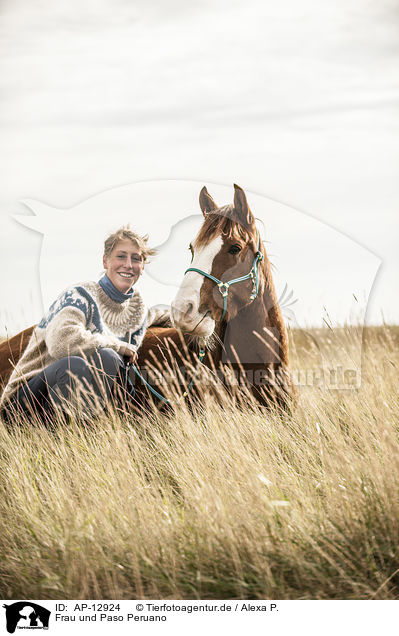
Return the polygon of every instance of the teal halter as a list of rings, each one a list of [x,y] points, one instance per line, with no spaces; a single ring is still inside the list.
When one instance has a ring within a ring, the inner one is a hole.
[[[221,321],[225,317],[227,309],[227,304],[229,289],[230,285],[250,279],[252,280],[252,291],[250,297],[251,302],[256,299],[259,291],[259,263],[264,259],[263,255],[260,251],[260,236],[258,231],[257,233],[257,249],[251,269],[249,273],[243,276],[231,280],[227,282],[223,282],[210,274],[200,269],[192,267],[188,268],[185,272],[185,274],[190,271],[196,272],[211,280],[216,283],[223,298],[223,311]]]

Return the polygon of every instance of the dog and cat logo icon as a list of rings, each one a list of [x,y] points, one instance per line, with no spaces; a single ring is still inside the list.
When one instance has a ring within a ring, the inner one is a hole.
[[[6,604],[3,605],[6,611],[6,628],[9,633],[13,634],[16,629],[48,629],[49,621],[51,612],[47,609],[31,601],[20,601],[8,605]]]

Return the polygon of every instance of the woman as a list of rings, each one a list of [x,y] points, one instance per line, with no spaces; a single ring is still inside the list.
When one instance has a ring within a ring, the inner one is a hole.
[[[50,407],[59,407],[69,415],[75,415],[80,408],[90,415],[103,409],[105,405],[115,394],[117,386],[125,392],[132,393],[124,362],[137,360],[137,351],[144,337],[147,326],[153,322],[166,317],[165,313],[154,307],[148,311],[139,292],[133,288],[142,273],[147,258],[156,252],[147,246],[148,237],[141,237],[127,227],[121,228],[105,240],[103,262],[106,274],[97,282],[92,281],[68,288],[58,297],[33,332],[27,348],[13,372],[1,398],[1,407],[5,409],[8,420],[18,412],[34,412],[42,415],[47,413]]]

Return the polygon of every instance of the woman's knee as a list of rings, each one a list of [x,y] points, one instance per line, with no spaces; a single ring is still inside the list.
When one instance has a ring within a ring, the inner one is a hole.
[[[88,362],[83,357],[77,356],[70,356],[70,357],[62,359],[60,361],[59,369],[63,372],[67,371],[69,375],[80,377],[86,375],[89,368]]]
[[[99,368],[105,372],[108,375],[116,376],[124,364],[122,357],[118,353],[112,349],[108,348],[102,348],[97,351],[98,360],[100,364],[99,363]]]
[[[45,371],[47,383],[50,389],[57,387],[64,393],[70,386],[83,379],[90,379],[91,375],[88,363],[83,357],[77,356],[70,356],[61,359],[46,369]]]
[[[66,398],[70,398],[75,389],[82,388],[85,390],[94,391],[94,394],[101,398],[110,397],[114,380],[118,375],[119,371],[123,365],[123,360],[116,352],[111,349],[104,348],[99,350],[88,359],[78,356],[72,356],[62,359],[55,363],[47,370],[50,377],[47,378],[51,395],[56,402],[58,398],[53,393],[59,391]]]

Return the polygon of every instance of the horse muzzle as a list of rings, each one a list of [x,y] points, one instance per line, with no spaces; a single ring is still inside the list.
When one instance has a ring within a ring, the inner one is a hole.
[[[181,330],[182,332],[204,337],[209,337],[213,332],[215,327],[215,323],[208,310],[204,313],[200,313],[195,302],[189,300],[179,301],[177,299],[172,303],[171,310],[171,316],[174,327]]]

